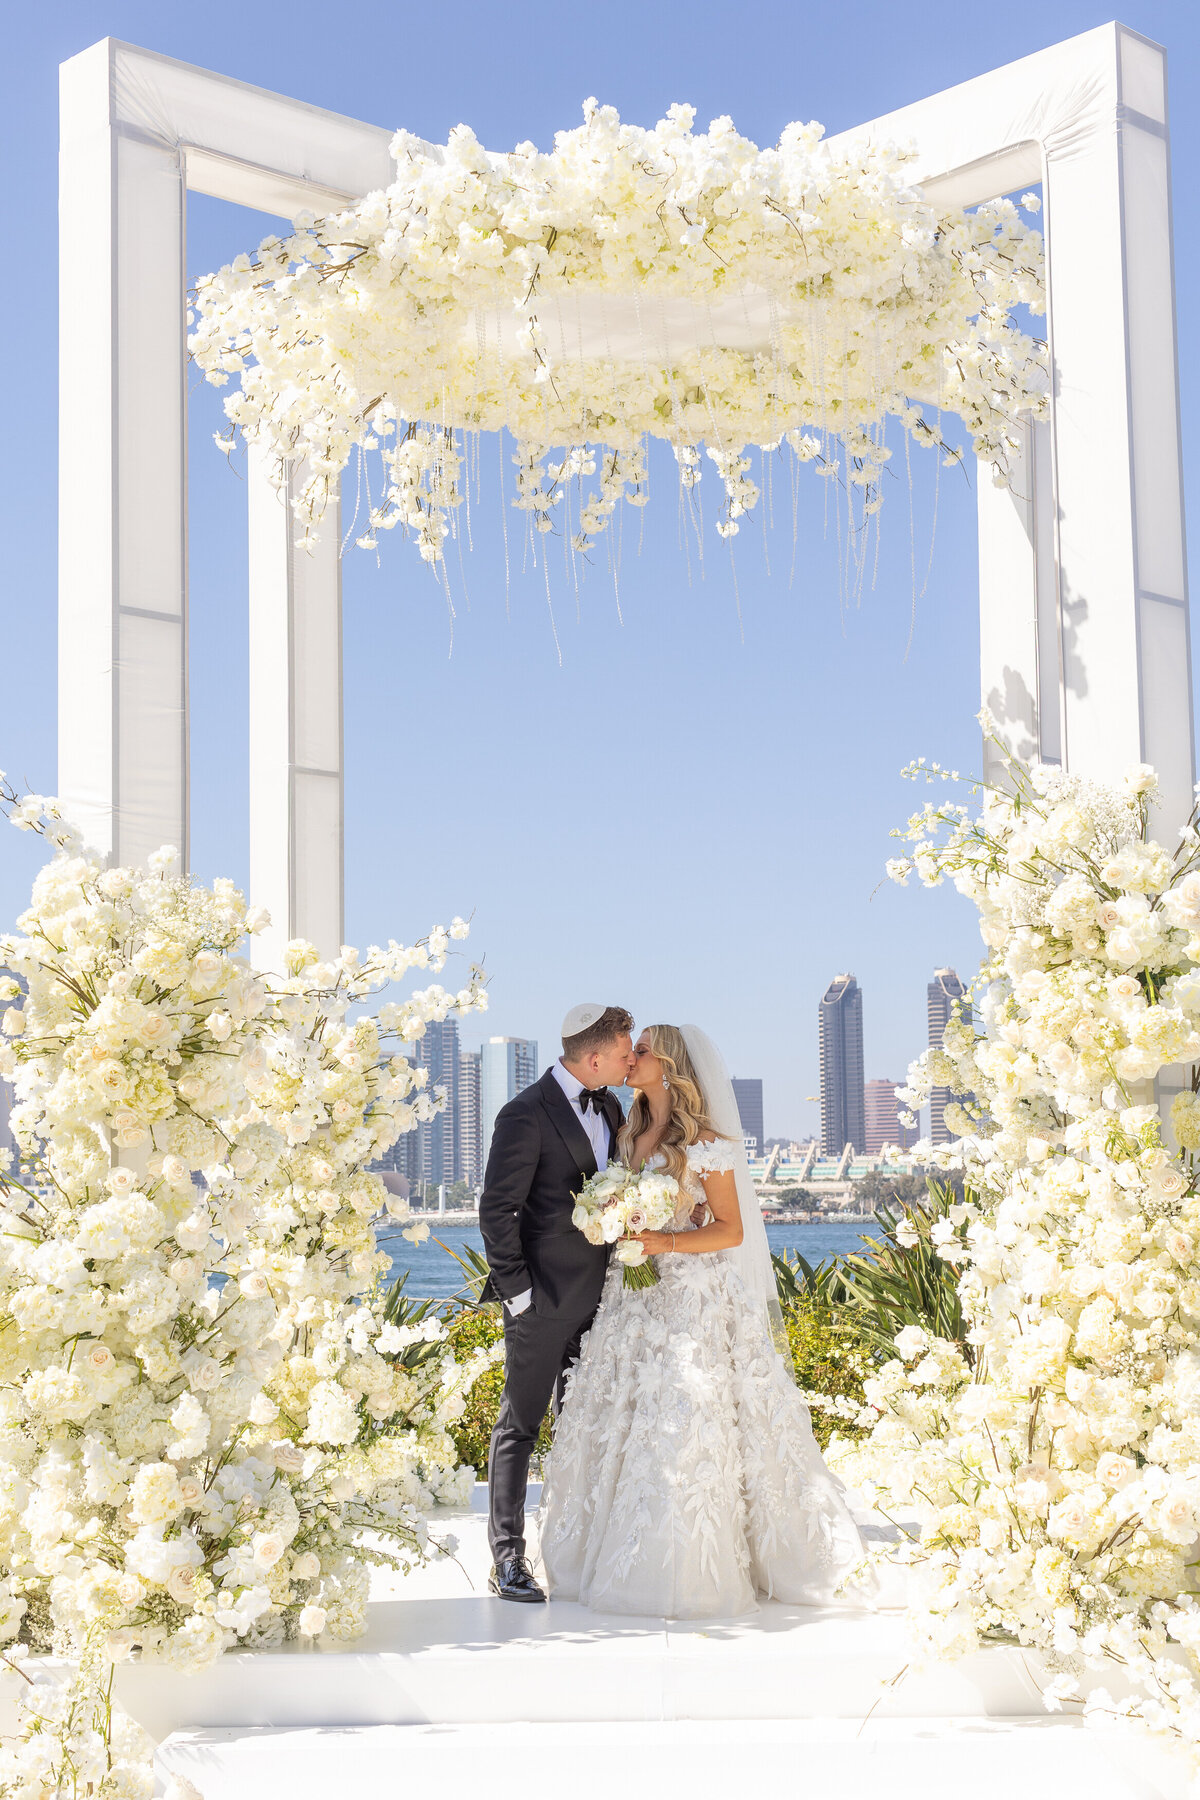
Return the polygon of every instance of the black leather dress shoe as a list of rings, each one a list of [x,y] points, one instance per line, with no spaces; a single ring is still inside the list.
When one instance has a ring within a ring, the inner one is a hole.
[[[544,1603],[547,1597],[534,1578],[528,1563],[524,1558],[512,1557],[491,1568],[488,1583],[491,1594],[506,1600],[522,1603]]]

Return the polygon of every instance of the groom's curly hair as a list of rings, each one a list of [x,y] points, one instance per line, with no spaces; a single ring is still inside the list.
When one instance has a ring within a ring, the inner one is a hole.
[[[631,1012],[616,1006],[608,1006],[590,1027],[562,1040],[564,1058],[568,1061],[575,1061],[599,1051],[626,1033],[631,1033],[634,1021]]]

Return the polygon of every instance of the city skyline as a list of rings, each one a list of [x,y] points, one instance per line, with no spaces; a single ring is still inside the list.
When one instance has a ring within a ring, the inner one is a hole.
[[[382,1165],[424,1184],[482,1183],[494,1121],[499,1108],[539,1077],[539,1048],[535,1038],[492,1032],[476,1051],[462,1046],[459,1021],[433,1022],[411,1048],[412,1061],[429,1071],[429,1086],[446,1090],[446,1110],[399,1141]],[[818,1053],[821,1071],[822,1118],[818,1141],[824,1155],[840,1156],[848,1142],[858,1154],[878,1155],[888,1144],[908,1149],[922,1132],[900,1124],[896,1089],[905,1077],[864,1076],[864,992],[853,973],[841,973],[828,984],[818,1007]],[[756,1076],[730,1077],[749,1154],[760,1157],[770,1142],[803,1141],[805,1134],[766,1128],[763,1078]],[[953,968],[941,965],[926,984],[926,1044],[936,1049],[956,1008],[968,1024],[972,1017],[966,986]],[[931,1096],[927,1134],[935,1144],[950,1140],[943,1118],[950,1091],[937,1087]],[[616,1089],[626,1110],[633,1090]]]
[[[954,1001],[967,995],[967,986],[951,966],[937,967],[926,984],[921,1012],[922,1028],[914,1034],[910,1051],[896,1076],[866,1075],[866,1069],[882,1061],[867,1054],[868,1028],[872,1008],[863,1006],[865,991],[853,975],[835,977],[819,1004],[823,1008],[831,987],[846,980],[854,982],[857,995],[858,1037],[862,1058],[863,1112],[859,1150],[869,1149],[879,1131],[887,1131],[883,1141],[906,1147],[920,1134],[915,1128],[901,1126],[895,1116],[894,1089],[905,1084],[910,1064],[928,1047],[937,1047]],[[773,1141],[794,1142],[812,1137],[824,1142],[820,1119],[807,1130],[773,1114],[767,1100],[768,1084],[763,1077],[731,1077],[744,1130],[762,1146]],[[936,1113],[930,1113],[930,1132],[943,1133],[942,1112],[949,1096],[946,1089],[935,1092]],[[794,1092],[774,1102],[780,1112],[798,1113],[807,1102]],[[916,979],[899,985],[915,999],[920,995],[921,985]],[[816,1035],[818,1079],[821,1065],[820,1029]],[[935,1037],[935,986],[941,998]],[[969,1024],[973,1013],[969,1004],[963,1008],[963,1016]],[[482,1135],[482,1158],[486,1160],[487,1134]],[[750,1097],[751,1114],[743,1104],[743,1092]],[[943,978],[949,978],[951,992],[941,986]],[[556,1044],[552,1059],[557,1061],[561,1048]],[[513,1039],[504,1041],[532,1041],[536,1057],[536,1040]],[[933,1142],[947,1141],[943,1135],[934,1135]],[[878,1124],[871,1124],[872,1106]],[[490,1027],[475,1025],[481,1034]],[[884,1095],[884,1090],[891,1090],[890,1103]],[[840,1154],[841,1144],[831,1154]],[[755,1129],[747,1127],[749,1117]]]

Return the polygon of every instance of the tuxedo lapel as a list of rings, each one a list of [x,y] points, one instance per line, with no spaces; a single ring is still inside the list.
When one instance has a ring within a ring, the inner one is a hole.
[[[543,1105],[562,1141],[585,1174],[589,1177],[597,1172],[596,1158],[589,1138],[580,1120],[552,1072],[548,1070],[539,1083]]]

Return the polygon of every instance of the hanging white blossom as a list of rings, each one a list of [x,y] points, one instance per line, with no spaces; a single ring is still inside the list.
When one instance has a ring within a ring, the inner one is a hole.
[[[834,149],[816,124],[788,126],[775,149],[758,149],[722,118],[694,134],[694,108],[677,104],[651,131],[622,123],[613,109],[587,101],[583,126],[557,135],[552,153],[523,143],[507,156],[486,152],[464,125],[437,148],[399,130],[392,141],[396,180],[338,215],[298,218],[292,231],[197,282],[190,351],[210,382],[240,381],[225,405],[232,426],[271,453],[281,486],[292,463],[306,461],[295,508],[306,530],[319,522],[356,447],[380,454],[385,475],[360,543],[397,524],[413,535],[425,560],[439,562],[466,484],[464,434],[506,428],[515,439],[516,504],[542,533],[562,519],[577,551],[586,552],[622,498],[638,506],[647,500],[646,439],[670,443],[689,495],[710,461],[723,488],[717,530],[730,537],[760,497],[745,447],[789,451],[847,486],[862,518],[878,509],[889,416],[917,441],[944,449],[937,411],[963,419],[977,455],[1005,482],[1021,416],[1045,416],[1046,349],[1015,326],[1014,306],[1043,307],[1042,240],[1007,199],[970,211],[934,207],[910,181],[912,150],[872,141]]]

